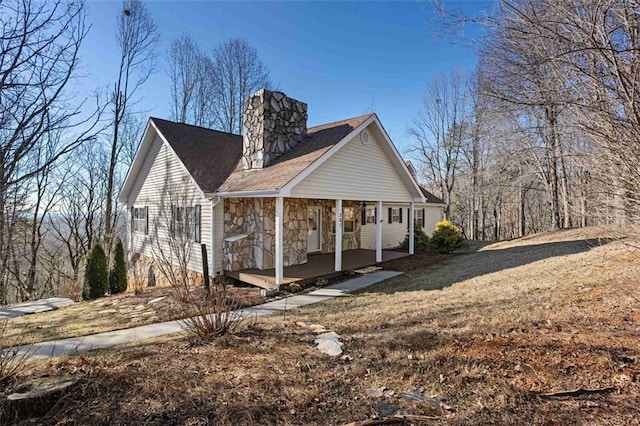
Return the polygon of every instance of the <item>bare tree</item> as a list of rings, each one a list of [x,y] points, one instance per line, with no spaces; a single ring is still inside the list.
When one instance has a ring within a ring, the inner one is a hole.
[[[57,211],[56,220],[52,221],[52,232],[67,261],[67,267],[61,272],[81,289],[80,279],[83,265],[87,255],[95,242],[103,239],[104,225],[104,211],[106,192],[106,180],[108,161],[108,154],[103,145],[97,142],[84,145],[72,154],[59,174],[57,180],[61,193],[60,200],[57,204]],[[71,271],[67,273],[69,266]]]
[[[451,197],[455,184],[457,169],[465,135],[465,116],[467,112],[467,94],[462,75],[459,71],[453,71],[449,74],[441,74],[432,80],[424,97],[422,109],[410,126],[408,133],[414,140],[411,151],[413,157],[425,172],[427,180],[434,188],[436,192],[446,203],[445,214],[448,218],[451,210]]]
[[[171,82],[171,93],[172,115],[173,120],[182,123],[200,124],[196,118],[197,106],[203,104],[199,97],[207,94],[200,86],[204,84],[207,77],[203,71],[205,58],[198,44],[185,33],[172,41],[168,56],[168,69]]]
[[[147,80],[155,68],[156,47],[159,39],[159,31],[144,3],[140,0],[124,0],[116,27],[116,36],[120,49],[119,68],[118,75],[111,94],[110,103],[112,118],[112,130],[107,181],[105,215],[105,235],[107,251],[110,251],[114,228],[116,224],[116,216],[114,206],[118,162],[122,151],[122,131],[127,119],[131,117],[132,111],[138,91]]]
[[[640,159],[640,118],[638,74],[640,67],[640,48],[638,3],[612,0],[596,0],[559,2],[550,0],[501,0],[493,12],[476,18],[445,10],[442,2],[436,4],[448,24],[480,23],[488,30],[481,56],[488,65],[484,70],[493,84],[488,93],[517,107],[519,124],[528,125],[526,141],[529,146],[528,155],[517,159],[533,166],[540,182],[546,186],[552,227],[570,226],[612,221],[622,223],[639,220],[637,188],[640,183],[640,173],[637,165]],[[535,192],[529,192],[531,204],[541,206]],[[531,223],[537,227],[541,221],[532,217]]]
[[[68,90],[69,83],[75,78],[79,62],[79,49],[87,33],[84,3],[59,1],[41,3],[28,0],[14,0],[0,3],[0,213],[0,301],[6,302],[6,289],[9,254],[12,242],[11,233],[14,228],[11,222],[20,206],[9,204],[20,199],[21,185],[40,173],[49,169],[58,160],[84,142],[94,137],[99,110],[85,115],[82,110],[90,110],[84,101],[72,103],[72,95]],[[54,147],[41,152],[47,156],[34,155],[49,139],[51,135],[61,135]]]
[[[200,206],[194,204],[195,193],[188,187],[166,181],[159,207],[154,205],[155,220],[148,231],[152,242],[151,249],[154,255],[154,265],[172,288],[177,299],[183,310],[183,322],[185,329],[198,339],[204,340],[234,331],[242,322],[243,317],[239,302],[229,294],[225,277],[214,278],[210,287],[203,286],[201,293],[195,287],[193,249],[200,249],[199,239]],[[202,262],[208,262],[205,257]]]
[[[242,127],[242,118],[243,102],[251,93],[263,88],[267,88],[271,85],[270,74],[268,69],[259,58],[256,50],[247,41],[239,39],[232,39],[217,46],[214,51],[212,64],[213,68],[210,77],[214,79],[214,85],[216,97],[216,103],[215,116],[218,129],[226,132],[240,134]]]

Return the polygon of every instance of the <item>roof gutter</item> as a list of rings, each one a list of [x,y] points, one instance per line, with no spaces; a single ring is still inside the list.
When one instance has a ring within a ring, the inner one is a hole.
[[[205,196],[209,198],[219,197],[222,198],[231,198],[254,197],[273,197],[282,195],[279,189],[274,190],[267,190],[245,191],[233,191],[219,192],[205,193]]]

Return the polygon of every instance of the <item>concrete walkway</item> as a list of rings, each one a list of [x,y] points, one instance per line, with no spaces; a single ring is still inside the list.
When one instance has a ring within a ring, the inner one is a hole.
[[[7,306],[0,308],[0,320],[9,319],[19,317],[24,315],[55,310],[64,307],[74,304],[73,300],[67,298],[55,297],[51,298],[38,300]]]
[[[183,320],[175,320],[86,336],[56,340],[23,346],[19,348],[20,353],[29,352],[30,359],[42,359],[57,356],[63,354],[110,347],[140,340],[176,333],[183,331]],[[274,314],[323,301],[350,293],[402,274],[401,272],[389,271],[381,271],[349,280],[304,294],[297,295],[242,309],[240,314],[245,318],[250,318]]]

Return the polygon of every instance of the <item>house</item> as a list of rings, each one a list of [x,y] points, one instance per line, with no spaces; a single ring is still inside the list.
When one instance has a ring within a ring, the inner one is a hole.
[[[398,254],[383,249],[397,247],[418,225],[430,234],[442,216],[443,202],[419,186],[374,113],[307,128],[307,105],[280,92],[260,90],[244,102],[243,136],[154,118],[150,119],[119,196],[129,213],[127,230],[130,259],[139,270],[149,267],[154,259],[175,259],[180,248],[174,242],[179,236],[188,252],[188,268],[195,274],[201,273],[205,263],[211,276],[224,274],[263,286],[278,286],[304,278],[304,269],[323,263],[333,271],[341,271],[356,265],[349,258],[373,264]],[[206,259],[202,257],[201,244],[206,244]],[[258,281],[247,270],[262,276]],[[413,253],[413,243],[407,252]]]

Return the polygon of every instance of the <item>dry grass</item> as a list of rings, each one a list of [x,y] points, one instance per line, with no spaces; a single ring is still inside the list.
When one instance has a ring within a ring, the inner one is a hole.
[[[5,332],[6,341],[12,340],[19,335],[21,340],[24,344],[81,336],[127,328],[158,322],[184,318],[184,307],[177,302],[170,287],[151,287],[143,290],[137,294],[130,292],[102,298],[88,302],[80,302],[70,306],[53,311],[29,315],[9,320]],[[230,292],[240,306],[249,306],[265,302],[257,288],[231,287]],[[150,300],[165,296],[169,297],[157,303],[149,305]],[[194,290],[194,294],[201,292],[203,288],[199,287]]]
[[[289,322],[273,316],[237,334],[200,346],[189,345],[185,339],[168,339],[75,358],[61,358],[37,365],[32,374],[81,374],[84,380],[40,422],[48,424],[338,424],[372,417],[382,397],[367,395],[367,388],[387,388],[384,399],[415,414],[436,416],[435,424],[640,424],[640,320],[638,284],[640,251],[622,241],[599,240],[603,230],[568,231],[487,246],[474,253],[454,256],[438,266],[384,283],[352,297],[343,297],[288,313]],[[348,359],[326,357],[314,349],[312,332],[295,322],[319,323],[342,334]],[[579,397],[544,398],[539,393],[569,389],[613,387],[613,392]],[[412,387],[443,401],[441,405],[400,401],[397,395]]]

